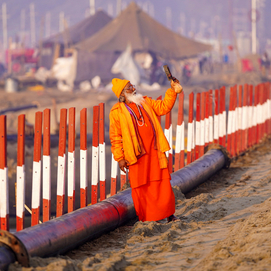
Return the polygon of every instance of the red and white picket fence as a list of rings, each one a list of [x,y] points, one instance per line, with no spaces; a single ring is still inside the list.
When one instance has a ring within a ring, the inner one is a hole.
[[[205,147],[212,143],[216,143],[226,147],[231,156],[235,157],[246,151],[253,146],[260,143],[265,137],[271,134],[271,93],[270,82],[254,86],[246,84],[242,86],[234,86],[229,89],[228,111],[226,112],[226,87],[196,94],[196,102],[194,106],[194,92],[189,94],[188,122],[187,127],[187,145],[185,150],[184,98],[184,93],[179,94],[177,125],[176,129],[175,154],[173,150],[172,121],[171,112],[166,115],[165,124],[165,134],[171,146],[171,150],[167,152],[169,163],[169,171],[173,172],[191,163],[203,155]],[[42,205],[43,223],[51,218],[51,165],[50,142],[50,110],[46,109],[42,112],[36,112],[35,119],[33,166],[32,184],[31,226],[41,223],[40,218],[41,186],[42,184]],[[75,207],[75,138],[76,134],[75,127],[75,107],[60,110],[58,162],[57,169],[57,197],[55,214],[58,217],[64,214],[64,205],[67,195],[67,211],[72,212]],[[110,196],[117,193],[117,181],[120,180],[119,188],[124,185],[129,177],[118,169],[118,164],[112,157],[111,166],[111,182],[106,182],[105,128],[105,104],[101,103],[93,108],[93,121],[91,171],[91,205],[106,199],[106,184],[110,185]],[[16,203],[16,226],[17,232],[25,227],[24,223],[25,217],[25,114],[18,116],[17,170],[16,181],[17,192]],[[0,229],[9,230],[9,199],[8,182],[6,116],[2,114],[0,121]],[[84,207],[89,203],[88,194],[88,172],[89,164],[87,154],[87,109],[83,108],[80,113],[80,208]],[[68,131],[68,156],[66,162],[66,141]],[[41,158],[41,150],[43,150],[43,155]],[[196,109],[196,113],[194,117],[194,109]],[[67,190],[65,187],[67,179]]]

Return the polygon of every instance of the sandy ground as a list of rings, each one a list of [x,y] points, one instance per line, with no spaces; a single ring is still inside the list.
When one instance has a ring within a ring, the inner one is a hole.
[[[9,271],[24,270],[147,270],[270,270],[271,260],[271,160],[271,139],[263,145],[256,148],[232,163],[229,169],[223,169],[205,183],[184,196],[178,189],[174,189],[176,197],[176,215],[181,218],[181,222],[175,222],[159,224],[155,222],[139,222],[133,221],[93,241],[87,243],[63,256],[45,259],[39,258],[31,258],[31,268],[22,268],[17,263],[10,265]]]

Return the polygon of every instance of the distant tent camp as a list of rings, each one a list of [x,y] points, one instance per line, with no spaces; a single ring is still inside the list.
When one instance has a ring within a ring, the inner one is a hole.
[[[41,65],[49,70],[51,67],[56,48],[59,52],[58,55],[63,57],[64,51],[64,46],[71,46],[75,44],[79,43],[92,36],[101,29],[113,19],[107,15],[104,11],[100,10],[93,15],[87,18],[73,26],[70,27],[63,31],[43,40],[42,44],[41,59]]]
[[[109,23],[102,29],[94,35],[77,44],[76,48],[86,51],[99,53],[104,52],[121,52],[125,50],[129,42],[131,44],[133,51],[147,51],[161,56],[166,59],[180,59],[194,56],[200,53],[211,50],[211,46],[184,37],[172,31],[153,19],[133,2],[120,14],[120,15]]]
[[[98,32],[89,38],[75,45],[78,50],[78,60],[76,81],[86,80],[98,75],[106,81],[111,79],[115,76],[111,72],[111,67],[121,53],[126,49],[128,44],[130,44],[133,52],[147,52],[154,56],[159,56],[166,60],[173,59],[182,59],[195,56],[203,52],[210,51],[211,46],[184,37],[172,31],[156,21],[132,2],[119,16],[114,19]]]
[[[94,14],[94,15],[84,19],[84,20],[70,27],[64,31],[60,33],[58,33],[44,40],[43,43],[56,43],[63,44],[67,43],[71,45],[81,42],[90,37],[97,32],[112,20],[104,11],[100,10]]]

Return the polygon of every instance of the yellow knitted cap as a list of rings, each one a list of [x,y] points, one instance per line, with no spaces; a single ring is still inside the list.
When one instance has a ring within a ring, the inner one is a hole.
[[[112,90],[119,99],[119,97],[122,91],[128,82],[130,82],[129,80],[125,80],[124,78],[124,80],[116,78],[112,79],[112,81],[113,86],[112,89]]]

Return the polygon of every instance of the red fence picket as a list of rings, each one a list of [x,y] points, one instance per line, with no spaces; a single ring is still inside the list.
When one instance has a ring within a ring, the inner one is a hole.
[[[41,152],[42,130],[42,112],[36,112],[35,119],[35,124],[34,145],[33,165],[32,184],[32,209],[31,226],[37,225],[39,223],[40,207],[40,203],[41,181]]]
[[[249,92],[248,97],[249,95],[248,107],[249,105],[248,122],[249,123],[248,126],[249,126],[248,129],[248,147],[251,147],[252,145],[252,138],[253,116],[253,85],[249,85]]]
[[[67,193],[68,201],[67,199],[68,209],[68,213],[73,211],[75,206],[75,109],[76,108],[73,107],[69,108],[69,116],[68,137],[68,182]]]
[[[104,123],[105,113],[105,108],[104,103],[100,103],[99,106],[99,155],[100,183],[100,199],[101,201],[105,199],[106,199],[106,165],[105,146],[104,129],[105,121]]]
[[[205,114],[204,123],[205,129],[204,127],[205,135],[205,140],[204,138],[205,143],[204,145],[205,147],[209,145],[209,101],[210,103],[209,95],[209,91],[206,91],[205,94]]]
[[[230,89],[229,104],[228,118],[227,135],[227,148],[228,152],[232,154],[232,143],[233,125],[233,88],[231,87]]]
[[[194,137],[195,139],[194,128],[194,94],[192,91],[189,95],[189,110],[188,123],[188,127],[187,146],[187,165],[194,161],[195,159],[195,144]]]
[[[231,147],[231,153],[234,158],[236,156],[237,144],[236,140],[237,138],[237,128],[238,120],[237,103],[237,86],[235,85],[232,89],[233,100],[232,102],[233,110],[233,114],[232,131],[232,135],[231,140],[232,138]]]
[[[87,203],[87,190],[88,186],[87,177],[87,110],[88,109],[84,108],[80,111],[80,206],[81,208],[86,207]]]
[[[16,189],[16,230],[19,231],[23,229],[24,229],[25,225],[24,221],[25,211],[25,115],[23,114],[18,116],[18,123],[17,144],[17,167],[16,184],[17,182]]]
[[[92,165],[91,184],[91,203],[93,204],[97,203],[98,199],[98,194],[97,196],[98,190],[98,177],[99,171],[98,162],[98,158],[99,150],[98,152],[99,142],[99,138],[98,140],[99,134],[99,106],[94,106],[93,109],[93,125],[92,144]]]
[[[57,196],[56,211],[56,215],[57,217],[62,216],[64,212],[65,192],[65,187],[66,165],[66,154],[65,156],[66,148],[66,141],[67,119],[67,109],[61,109],[60,112],[59,136],[59,143],[58,160],[57,181]]]
[[[205,136],[205,95],[206,97],[205,92],[202,92],[201,95],[201,102],[200,111],[201,115],[200,122],[200,144],[199,153],[199,157],[202,157],[204,154]]]
[[[241,85],[240,84],[238,91],[238,106],[237,110],[238,114],[237,118],[238,118],[237,135],[237,155],[239,155],[242,151],[242,138],[241,134],[242,122],[242,93],[243,89]]]
[[[214,126],[213,121],[213,94],[212,90],[209,90],[209,144],[212,144],[214,139],[214,131],[213,124]]]
[[[170,146],[170,150],[166,152],[168,159],[168,163],[169,173],[171,174],[173,171],[173,165],[172,146],[172,119],[171,110],[170,112],[166,114],[165,129],[165,135],[168,141]]]
[[[217,88],[215,91],[215,102],[214,115],[215,113],[214,118],[214,143],[217,144],[219,143],[219,91]]]
[[[242,140],[242,149],[244,152],[247,148],[247,140],[248,132],[247,128],[248,124],[248,110],[247,106],[248,94],[248,86],[246,83],[244,86],[243,100],[243,104],[242,111],[243,109],[242,116],[242,128],[241,132]]]
[[[196,133],[195,137],[196,137],[195,156],[195,159],[198,159],[200,156],[200,152],[201,134],[201,129],[200,131],[201,125],[201,120],[200,116],[201,110],[200,112],[201,98],[201,94],[199,93],[197,93],[196,98]]]
[[[49,220],[51,215],[51,168],[50,147],[51,143],[50,138],[50,109],[45,109],[43,113],[44,117],[43,136],[43,185],[43,222],[45,222]]]
[[[219,144],[225,147],[226,145],[226,121],[225,96],[225,87],[221,87],[219,93]]]
[[[184,115],[183,117],[184,109],[184,94],[183,92],[179,94],[179,98],[178,117],[176,133],[175,155],[175,162],[174,171],[176,171],[179,169],[184,167]]]
[[[9,188],[8,179],[7,158],[7,152],[6,123],[6,116],[1,114],[0,119],[0,179],[2,180],[0,184],[0,229],[8,231],[9,229]]]

